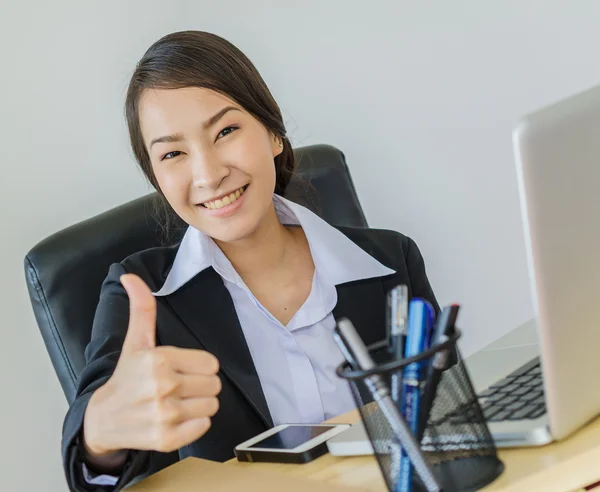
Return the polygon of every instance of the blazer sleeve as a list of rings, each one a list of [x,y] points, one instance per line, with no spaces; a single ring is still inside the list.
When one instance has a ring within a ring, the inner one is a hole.
[[[70,490],[83,491],[112,491],[119,490],[136,478],[148,471],[152,452],[134,450],[130,450],[126,463],[115,486],[89,484],[83,476],[81,439],[84,414],[92,394],[110,378],[114,371],[117,363],[128,326],[129,310],[129,300],[120,280],[121,275],[127,273],[122,264],[115,264],[110,267],[109,273],[103,284],[94,320],[91,338],[85,352],[86,364],[79,378],[76,397],[70,407],[64,420],[62,438],[62,453],[64,469]]]
[[[410,285],[412,293],[412,297],[420,297],[429,301],[439,314],[440,308],[432,288],[428,279],[424,260],[416,243],[410,237],[405,237],[405,244],[404,248],[405,256],[405,260],[409,276]]]

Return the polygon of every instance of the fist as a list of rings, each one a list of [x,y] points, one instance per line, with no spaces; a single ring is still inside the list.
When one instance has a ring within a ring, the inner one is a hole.
[[[130,315],[128,329],[117,365],[111,378],[92,395],[84,419],[84,439],[87,451],[97,457],[125,449],[154,450],[164,452],[173,451],[198,439],[210,428],[211,418],[219,408],[217,396],[221,389],[221,382],[218,376],[219,365],[217,359],[206,351],[165,346],[156,347],[156,301],[147,285],[137,276],[128,273],[120,278],[130,300]]]

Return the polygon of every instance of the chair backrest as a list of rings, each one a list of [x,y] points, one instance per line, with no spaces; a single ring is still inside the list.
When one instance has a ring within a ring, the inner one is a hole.
[[[156,193],[130,202],[63,230],[40,242],[25,257],[25,275],[31,301],[39,328],[68,402],[72,402],[75,396],[77,379],[85,364],[84,351],[90,339],[92,324],[102,283],[108,272],[109,266],[138,251],[164,244],[164,236],[153,216]],[[333,225],[363,227],[367,224],[342,152],[329,145],[315,145],[296,149],[297,175],[292,180],[286,193],[288,198],[309,208]],[[172,239],[173,244],[179,240],[185,228],[179,227]]]

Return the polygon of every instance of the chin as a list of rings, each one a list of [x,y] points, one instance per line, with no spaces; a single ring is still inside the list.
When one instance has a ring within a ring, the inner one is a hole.
[[[249,224],[246,220],[245,223],[239,225],[235,224],[230,224],[226,226],[207,229],[201,229],[203,232],[214,240],[225,243],[234,242],[245,239],[252,235],[257,228],[257,224]]]
[[[231,243],[236,242],[242,240],[249,236],[240,231],[225,231],[221,233],[213,233],[207,232],[206,234],[214,240],[218,242],[225,243]]]

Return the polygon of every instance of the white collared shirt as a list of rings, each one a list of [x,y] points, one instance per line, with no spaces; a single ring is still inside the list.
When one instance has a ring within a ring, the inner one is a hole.
[[[230,294],[263,390],[274,425],[289,423],[318,423],[356,408],[347,382],[336,375],[335,370],[344,359],[332,337],[335,321],[332,312],[337,303],[336,285],[363,279],[385,276],[394,273],[355,244],[342,233],[306,208],[275,194],[273,199],[277,215],[283,225],[301,225],[307,239],[315,267],[311,291],[305,302],[285,326],[269,313],[253,295],[216,243],[205,234],[190,226],[183,238],[171,269],[163,286],[153,295],[161,297],[172,294],[203,270],[212,266],[221,277]],[[116,477],[103,475],[92,478],[84,464],[84,474],[88,482],[99,484],[115,484]]]
[[[193,227],[189,227],[183,239],[171,269],[164,284],[154,296],[165,296],[171,294],[206,268],[213,267],[222,278],[230,294],[265,396],[274,425],[286,423],[318,423],[355,408],[347,382],[338,378],[334,370],[344,360],[332,337],[335,322],[332,312],[337,303],[336,285],[358,280],[388,275],[394,273],[355,244],[343,234],[308,209],[275,194],[273,199],[277,216],[283,225],[301,225],[307,239],[315,267],[311,291],[305,302],[285,326],[269,313],[253,295],[221,250],[211,238]]]

